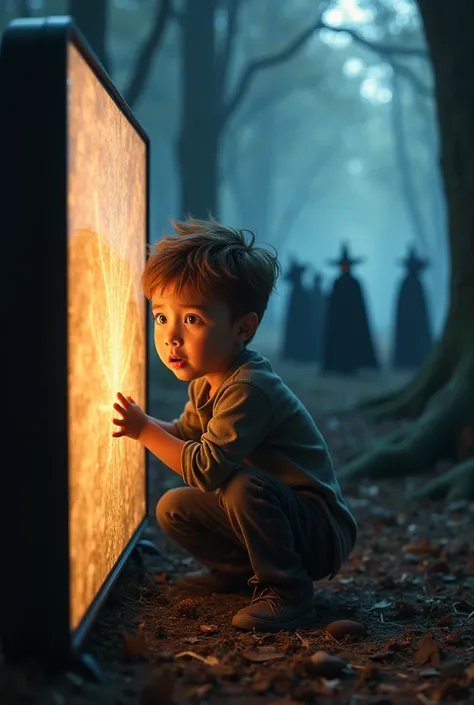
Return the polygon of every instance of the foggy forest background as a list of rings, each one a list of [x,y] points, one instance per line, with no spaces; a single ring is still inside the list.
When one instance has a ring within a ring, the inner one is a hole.
[[[292,256],[311,266],[304,275],[308,282],[317,271],[327,292],[339,271],[328,262],[339,257],[342,242],[347,242],[352,256],[367,258],[353,270],[362,283],[376,346],[383,364],[388,364],[398,286],[405,272],[400,262],[411,245],[431,264],[422,274],[434,336],[442,332],[448,303],[449,255],[447,245],[445,202],[439,168],[438,135],[432,71],[417,5],[413,0],[227,0],[215,13],[216,0],[198,0],[184,11],[185,3],[150,0],[97,0],[93,30],[81,28],[151,139],[150,238],[152,242],[170,230],[169,218],[181,218],[186,211],[203,217],[210,208],[226,224],[253,230],[259,240],[277,247],[284,272]],[[0,1],[0,32],[13,17],[83,13],[82,21],[87,24],[87,2],[60,0]],[[279,349],[288,285],[282,276],[254,344]],[[205,163],[210,171],[204,174],[196,165]],[[216,47],[214,56],[205,50],[208,45]]]

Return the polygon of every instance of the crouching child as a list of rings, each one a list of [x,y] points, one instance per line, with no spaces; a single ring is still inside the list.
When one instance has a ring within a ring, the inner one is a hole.
[[[151,302],[154,321],[154,343],[160,359],[182,381],[188,383],[189,398],[179,419],[164,422],[147,415],[131,397],[118,392],[113,437],[127,436],[136,439],[183,479],[185,486],[169,490],[159,500],[156,511],[159,525],[173,540],[198,560],[204,569],[182,576],[176,584],[193,593],[254,591],[250,603],[234,615],[231,624],[242,629],[274,632],[310,626],[314,621],[313,582],[336,574],[353,548],[357,537],[357,525],[342,495],[324,439],[307,409],[276,373],[267,359],[248,347],[262,319],[279,273],[278,258],[272,251],[256,246],[253,234],[223,226],[212,219],[204,221],[191,219],[173,223],[174,233],[158,242],[148,257],[141,281],[144,293]]]

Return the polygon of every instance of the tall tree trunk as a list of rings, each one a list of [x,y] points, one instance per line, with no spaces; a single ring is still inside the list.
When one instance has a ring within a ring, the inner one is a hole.
[[[106,48],[107,29],[108,21],[108,0],[69,0],[69,12],[72,17],[106,70],[109,71],[109,61]]]
[[[430,358],[411,384],[393,397],[377,402],[371,410],[380,415],[399,415],[418,419],[404,437],[399,433],[377,451],[357,458],[341,470],[341,478],[348,479],[417,473],[431,470],[438,458],[455,455],[460,431],[464,428],[474,429],[474,200],[474,50],[471,35],[474,24],[474,4],[454,0],[448,5],[442,0],[418,0],[434,68],[438,117],[440,128],[440,148],[442,172],[447,199],[451,263],[450,304],[444,331]],[[442,479],[443,490],[452,495],[474,496],[474,459],[465,462]],[[433,487],[429,484],[423,491],[430,493]]]
[[[219,183],[218,160],[220,143],[221,101],[222,97],[218,92],[218,83],[216,79],[215,24],[216,0],[187,1],[184,7],[182,24],[181,41],[182,49],[181,53],[182,69],[181,125],[178,146],[178,157],[180,169],[181,202],[180,207],[181,215],[191,215],[197,217],[206,217],[210,212],[218,216],[218,187]]]

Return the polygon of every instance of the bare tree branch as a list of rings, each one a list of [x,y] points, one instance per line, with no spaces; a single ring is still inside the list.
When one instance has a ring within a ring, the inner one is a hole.
[[[429,59],[428,51],[423,48],[413,48],[371,41],[363,37],[353,29],[344,27],[333,27],[325,23],[320,17],[282,50],[264,58],[251,61],[243,71],[232,96],[227,100],[222,112],[222,127],[226,123],[248,90],[257,73],[262,70],[285,62],[299,51],[313,34],[324,28],[339,33],[344,32],[350,35],[354,41],[365,46],[375,52],[388,57],[399,56],[412,56]]]
[[[315,23],[307,28],[286,47],[284,49],[269,56],[250,62],[244,70],[233,94],[227,101],[222,112],[222,126],[228,120],[247,91],[256,75],[259,71],[285,62],[299,51],[313,34],[323,25],[320,17]]]
[[[434,95],[432,90],[422,82],[420,78],[407,66],[394,60],[394,56],[401,57],[413,56],[428,59],[429,55],[428,51],[420,48],[406,48],[389,44],[375,43],[362,37],[359,33],[354,30],[343,27],[332,27],[328,25],[324,25],[325,28],[334,32],[344,32],[350,35],[355,42],[380,55],[384,56],[391,65],[394,71],[405,78],[413,84],[420,93],[426,97],[433,97]]]
[[[343,32],[349,35],[355,42],[365,46],[371,50],[382,55],[389,54],[393,55],[429,59],[429,53],[427,49],[420,47],[405,47],[401,45],[395,45],[372,41],[365,38],[352,28],[342,27],[335,27],[327,24],[321,20],[321,29],[324,29],[339,33]]]
[[[262,112],[276,107],[280,103],[284,100],[288,100],[294,94],[306,87],[314,90],[323,79],[323,74],[306,78],[301,84],[280,83],[276,89],[269,93],[265,93],[253,99],[250,104],[248,103],[238,112],[238,116],[233,120],[233,134],[238,135],[238,132]]]
[[[133,107],[147,81],[156,50],[164,34],[169,18],[176,15],[174,14],[170,0],[157,0],[155,19],[150,34],[139,51],[130,80],[124,91],[124,96],[127,103]]]

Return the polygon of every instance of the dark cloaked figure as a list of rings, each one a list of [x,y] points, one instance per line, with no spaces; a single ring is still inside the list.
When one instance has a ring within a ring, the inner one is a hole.
[[[351,273],[351,267],[364,261],[360,258],[350,258],[347,245],[343,245],[340,258],[329,263],[340,268],[341,274],[335,281],[328,297],[324,341],[324,352],[322,369],[326,372],[333,372],[343,374],[352,374],[361,368],[378,368],[379,366],[374,349],[363,292],[360,283]]]
[[[311,359],[319,364],[322,362],[324,333],[324,326],[326,303],[326,298],[322,289],[322,278],[319,273],[315,273],[313,279],[309,292],[310,317],[311,323],[310,333],[311,339]]]
[[[402,262],[406,270],[406,274],[400,286],[396,304],[396,314],[393,349],[393,367],[400,368],[417,369],[424,363],[432,348],[432,335],[425,293],[420,274],[428,265],[428,261],[419,258],[414,247],[409,249],[408,255]]]
[[[287,300],[287,307],[284,325],[284,331],[282,351],[281,355],[284,360],[302,362],[310,362],[314,360],[314,353],[312,347],[312,317],[310,303],[310,294],[302,281],[302,275],[307,267],[291,258],[289,268],[283,277],[291,283],[292,287]]]

